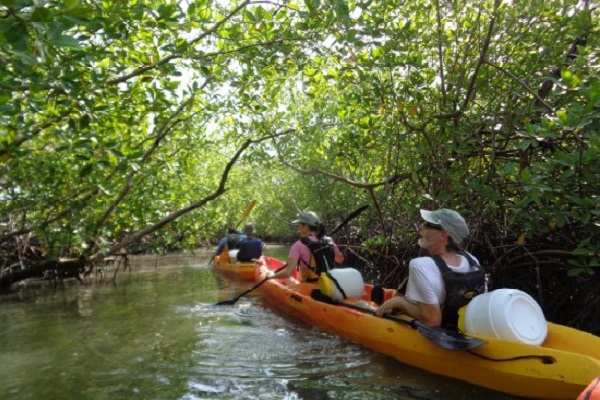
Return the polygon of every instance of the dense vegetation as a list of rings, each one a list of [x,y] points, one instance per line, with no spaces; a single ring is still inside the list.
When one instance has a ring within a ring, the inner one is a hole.
[[[251,215],[260,232],[273,238],[294,234],[287,223],[299,209],[314,209],[332,225],[363,203],[371,204],[370,210],[337,236],[350,260],[381,281],[394,286],[406,272],[407,260],[416,255],[415,232],[419,208],[450,207],[464,214],[472,229],[468,246],[492,272],[495,285],[521,288],[538,298],[549,319],[600,334],[600,152],[599,7],[588,0],[494,0],[473,2],[465,0],[317,0],[293,1],[131,0],[127,1],[51,0],[0,0],[0,286],[6,289],[15,281],[52,272],[76,273],[120,251],[165,251],[207,244],[237,221],[251,199],[259,200]],[[78,258],[66,265],[58,257]]]

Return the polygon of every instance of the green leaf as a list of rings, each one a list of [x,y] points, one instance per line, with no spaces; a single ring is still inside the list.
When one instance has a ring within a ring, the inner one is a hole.
[[[195,15],[196,9],[196,3],[193,2],[188,6],[187,13],[189,19],[193,19]]]
[[[1,104],[0,107],[0,112],[1,112],[11,113],[17,109],[11,104]]]
[[[592,253],[593,252],[589,249],[585,248],[577,248],[572,251],[572,254],[577,255],[588,255]]]
[[[556,115],[563,125],[567,125],[567,114],[564,109],[563,109],[556,111]]]
[[[315,14],[318,10],[320,6],[320,0],[305,0],[305,4],[311,14]]]
[[[33,12],[31,16],[31,22],[50,22],[54,19],[49,9],[45,7],[36,7]]]
[[[0,34],[4,34],[8,32],[12,29],[14,22],[12,21],[0,21]]]
[[[503,169],[505,175],[512,176],[515,174],[516,170],[516,164],[512,162],[510,162],[505,165]]]
[[[520,174],[522,180],[526,182],[530,180],[532,176],[530,169],[526,167],[525,169],[524,167]]]
[[[78,7],[79,5],[79,0],[63,0],[65,5],[65,9],[66,11],[70,11]]]
[[[64,47],[70,48],[76,50],[83,50],[83,48],[78,40],[70,36],[65,35],[61,35],[61,36],[53,40],[53,43],[59,46]]]
[[[586,272],[586,269],[584,268],[569,268],[567,272],[567,275],[570,277],[577,277],[581,275]]]
[[[84,177],[90,175],[93,169],[93,163],[88,163],[81,169],[79,175],[80,177]]]
[[[90,125],[91,119],[89,115],[90,114],[84,114],[80,120],[80,124],[79,124],[81,129],[85,129],[86,128]]]
[[[335,8],[337,16],[342,22],[345,26],[349,26],[349,25],[351,21],[349,15],[349,10],[347,2],[344,0],[335,0]]]
[[[19,22],[11,22],[13,23],[8,23],[9,27],[5,32],[4,37],[6,41],[13,46],[18,50],[26,50],[27,45],[28,41],[28,34],[25,25]]]
[[[31,55],[23,52],[18,51],[14,51],[13,54],[19,57],[21,61],[25,64],[32,65],[34,65],[38,63],[38,59]]]

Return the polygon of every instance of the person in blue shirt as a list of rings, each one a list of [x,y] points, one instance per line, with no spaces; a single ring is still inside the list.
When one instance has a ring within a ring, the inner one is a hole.
[[[226,246],[227,246],[229,250],[233,250],[239,241],[246,238],[245,234],[236,230],[237,229],[230,228],[228,231],[228,235],[219,240],[214,256],[219,256],[223,251]]]
[[[237,261],[244,262],[250,262],[259,259],[262,255],[264,245],[260,238],[255,237],[255,226],[251,223],[249,223],[244,226],[243,232],[246,236],[246,238],[242,239],[237,243],[236,248],[240,250],[237,254]]]

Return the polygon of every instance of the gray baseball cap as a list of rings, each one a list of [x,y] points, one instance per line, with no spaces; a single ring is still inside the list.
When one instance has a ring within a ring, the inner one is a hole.
[[[306,212],[299,213],[296,220],[292,221],[292,224],[297,224],[302,223],[307,224],[310,226],[314,226],[319,225],[321,221],[317,214],[311,211],[304,211]]]
[[[243,232],[247,234],[253,234],[255,232],[255,228],[253,224],[251,223],[249,223],[244,226]]]
[[[452,238],[455,244],[459,245],[469,236],[469,229],[465,220],[459,213],[453,210],[444,208],[432,211],[421,209],[420,213],[423,219],[428,222],[433,224],[440,225],[444,231],[446,231]]]

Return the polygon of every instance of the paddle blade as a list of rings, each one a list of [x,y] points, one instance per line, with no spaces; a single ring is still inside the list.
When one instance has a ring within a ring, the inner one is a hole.
[[[419,323],[417,328],[423,337],[445,349],[454,350],[467,350],[479,347],[488,343],[484,340],[466,335],[459,332],[438,328],[431,328]]]
[[[216,306],[228,305],[232,305],[236,303],[239,299],[241,297],[237,297],[235,298],[219,302],[214,304]]]
[[[236,303],[240,298],[254,290],[266,282],[269,278],[267,277],[257,283],[250,288],[233,298],[229,300],[219,302],[214,305],[232,305]]]
[[[245,218],[248,216],[255,206],[257,202],[257,200],[253,200],[248,206],[244,212],[243,214],[243,218]]]
[[[240,298],[256,289],[270,279],[270,277],[266,277],[245,291],[233,298],[229,300],[222,301],[214,304],[215,305],[232,305],[236,303]],[[275,270],[274,273],[277,273],[281,271],[286,268],[288,264],[286,263],[280,267]]]
[[[435,344],[446,349],[453,350],[465,350],[479,347],[488,343],[481,339],[466,335],[460,332],[441,328],[436,328],[430,327],[416,320],[412,320],[390,314],[384,314],[383,318],[389,319],[408,324],[414,329],[418,329],[419,333],[426,339]]]
[[[248,216],[251,212],[255,206],[257,202],[256,200],[253,200],[248,206],[244,212],[241,219],[240,220],[236,225],[236,230],[240,225]]]
[[[217,256],[215,255],[214,254],[207,264],[208,265],[210,266],[215,258]]]

